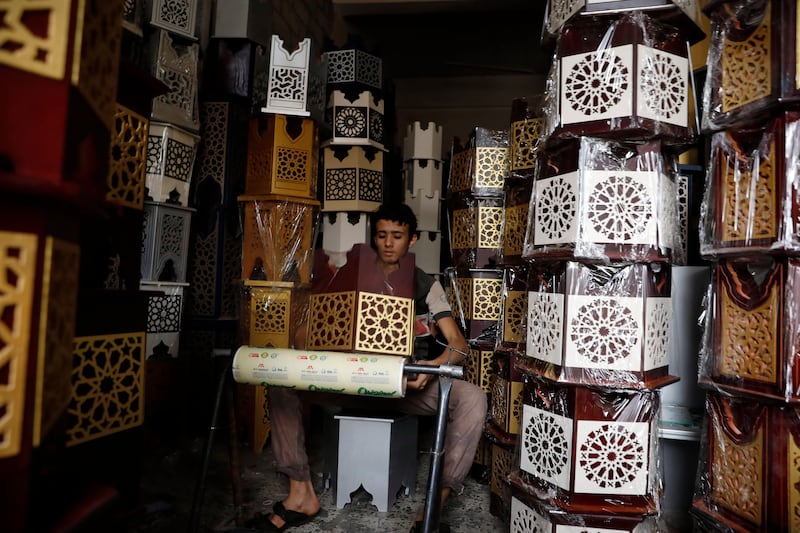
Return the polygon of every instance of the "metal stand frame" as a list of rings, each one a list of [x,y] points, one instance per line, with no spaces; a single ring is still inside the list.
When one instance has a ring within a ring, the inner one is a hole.
[[[439,399],[437,408],[434,447],[432,451],[422,526],[422,533],[439,533],[439,521],[441,510],[441,475],[444,462],[444,449],[450,392],[452,388],[451,378],[463,379],[463,367],[450,365],[430,366],[432,365],[406,364],[404,368],[404,374],[427,374],[439,376]],[[199,526],[199,513],[205,493],[205,485],[214,438],[217,428],[220,405],[226,389],[230,395],[227,402],[231,417],[229,425],[230,452],[234,505],[238,512],[241,506],[241,487],[239,481],[238,437],[235,427],[235,418],[232,413],[233,407],[232,390],[227,386],[232,375],[231,369],[232,357],[222,372],[219,380],[210,424],[208,437],[206,441],[200,477],[196,485],[190,517],[188,533],[196,533]]]

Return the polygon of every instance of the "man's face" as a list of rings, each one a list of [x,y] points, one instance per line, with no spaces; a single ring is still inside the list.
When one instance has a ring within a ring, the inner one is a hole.
[[[411,246],[417,241],[417,235],[409,236],[409,226],[400,224],[393,221],[380,219],[376,223],[374,242],[379,258],[384,264],[396,264],[408,251]]]

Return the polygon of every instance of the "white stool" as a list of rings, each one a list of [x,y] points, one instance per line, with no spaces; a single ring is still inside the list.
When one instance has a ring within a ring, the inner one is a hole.
[[[417,443],[417,417],[410,415],[371,416],[336,414],[337,453],[329,456],[330,465],[326,467],[329,482],[333,486],[337,509],[350,502],[350,494],[361,487],[373,497],[372,502],[380,512],[387,512],[389,507],[394,503],[401,488],[407,496],[415,494]]]

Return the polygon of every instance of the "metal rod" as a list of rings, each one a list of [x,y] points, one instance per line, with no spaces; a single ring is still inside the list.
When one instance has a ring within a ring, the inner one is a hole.
[[[204,496],[206,481],[213,444],[214,436],[217,429],[220,406],[228,376],[229,376],[232,363],[228,362],[220,377],[218,382],[214,405],[207,439],[205,445],[201,473],[195,488],[189,522],[188,533],[196,533],[199,526],[199,514]]]
[[[445,441],[449,398],[452,386],[451,378],[444,376],[439,377],[439,400],[437,410],[434,448],[431,458],[427,491],[422,528],[423,533],[433,533],[439,530],[439,517],[441,509],[441,473],[443,466]]]

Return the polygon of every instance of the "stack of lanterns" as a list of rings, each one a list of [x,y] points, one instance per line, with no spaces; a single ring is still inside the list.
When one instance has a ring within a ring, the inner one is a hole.
[[[671,319],[671,265],[683,262],[685,253],[678,244],[678,213],[677,154],[693,143],[695,132],[689,117],[690,75],[688,44],[695,14],[673,4],[651,11],[626,7],[622,1],[613,14],[592,15],[592,2],[550,1],[547,26],[555,41],[554,61],[545,96],[546,129],[537,154],[522,258],[528,261],[526,347],[513,366],[522,373],[521,414],[516,462],[509,476],[511,490],[510,531],[558,531],[572,527],[602,528],[614,532],[652,526],[659,519],[661,491],[658,430],[661,388],[677,379],[669,374],[669,343]]]
[[[705,433],[692,513],[705,531],[800,531],[800,439],[797,308],[797,281],[800,268],[797,257],[800,247],[797,189],[800,178],[800,118],[796,106],[800,96],[797,74],[797,2],[758,1],[706,2],[705,3],[704,10],[711,19],[711,40],[707,58],[708,68],[703,101],[703,127],[710,139],[710,154],[701,219],[701,254],[712,261],[712,280],[707,297],[706,334],[698,382],[707,391]]]
[[[369,213],[375,211],[384,200],[384,134],[383,64],[380,58],[363,50],[355,44],[348,43],[341,49],[326,51],[323,55],[327,68],[327,95],[325,115],[330,131],[322,144],[322,248],[332,255],[334,263],[338,264],[355,244],[369,242]]]

